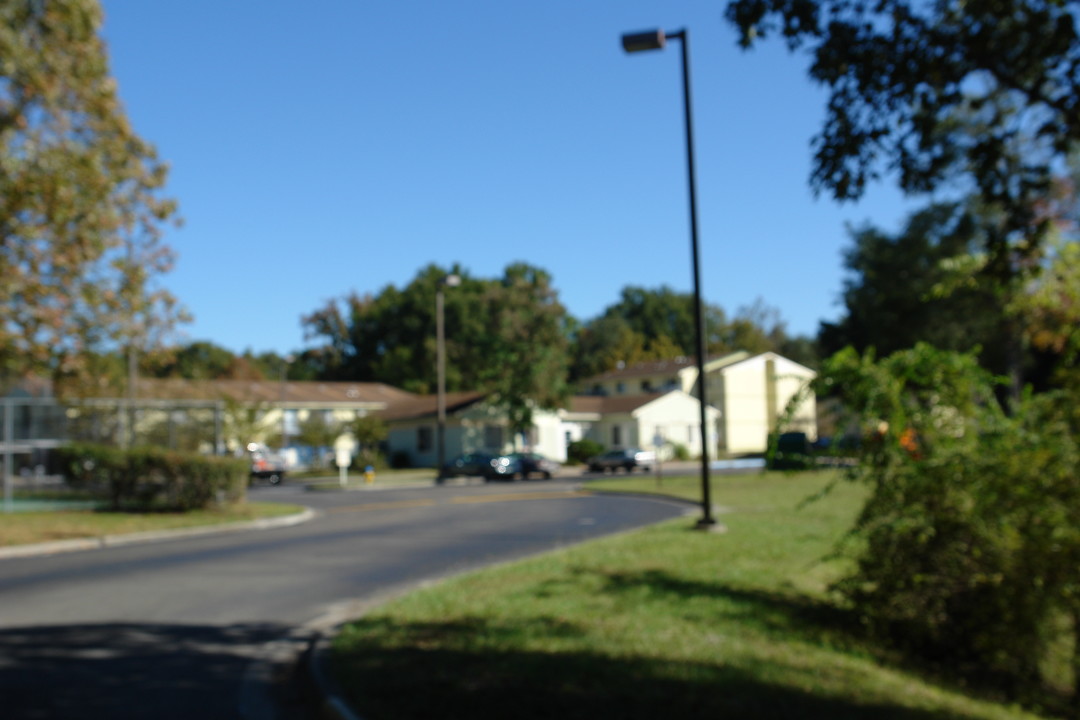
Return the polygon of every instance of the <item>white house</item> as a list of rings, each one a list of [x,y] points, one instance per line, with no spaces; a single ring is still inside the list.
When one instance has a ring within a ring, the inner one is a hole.
[[[615,397],[579,396],[571,398],[564,409],[534,411],[533,428],[525,435],[515,435],[510,431],[504,414],[487,402],[481,393],[448,393],[446,398],[445,459],[469,452],[499,453],[528,450],[565,462],[569,443],[586,438],[594,440],[607,448],[652,447],[657,435],[667,443],[677,443],[686,447],[692,455],[700,454],[700,413],[697,399],[677,389],[666,393]],[[419,396],[410,401],[393,405],[378,413],[389,425],[388,448],[390,456],[404,455],[412,465],[431,466],[437,463],[437,396]],[[711,406],[707,411],[708,423],[715,428],[721,413]]]
[[[704,365],[707,399],[710,405],[721,411],[716,430],[717,442],[714,449],[730,454],[760,453],[766,449],[769,434],[783,415],[790,400],[817,376],[815,371],[772,352],[755,355],[741,351],[708,360]],[[580,384],[582,391],[595,396],[616,397],[676,389],[696,397],[698,374],[695,359],[681,357],[666,361],[643,363],[621,368],[589,378]],[[816,438],[816,408],[813,394],[808,394],[792,415],[785,429],[806,432],[811,439]]]
[[[486,452],[497,454],[522,449],[521,440],[513,437],[503,414],[485,402],[485,394],[476,392],[446,393],[446,414],[444,448],[446,460],[466,452]],[[437,465],[438,399],[436,395],[424,395],[393,404],[382,410],[377,415],[388,423],[387,453],[389,459],[404,458],[413,466],[433,466]]]
[[[685,447],[693,457],[701,454],[700,407],[697,399],[681,390],[672,390],[664,393],[606,396],[576,396],[571,399],[568,409],[561,413],[567,440],[591,439],[610,449],[637,447],[654,449],[657,440],[661,440],[659,449],[663,455],[670,455],[673,442]],[[713,407],[706,407],[706,422],[712,428],[717,428],[721,412]]]

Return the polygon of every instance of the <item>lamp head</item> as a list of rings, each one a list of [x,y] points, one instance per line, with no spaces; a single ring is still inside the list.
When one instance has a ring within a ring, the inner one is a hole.
[[[664,48],[666,43],[666,37],[664,31],[659,29],[642,32],[624,34],[622,37],[622,45],[625,51],[629,53],[660,49]]]

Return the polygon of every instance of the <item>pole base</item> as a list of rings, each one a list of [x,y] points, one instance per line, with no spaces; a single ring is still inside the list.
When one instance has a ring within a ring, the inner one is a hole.
[[[727,526],[719,522],[712,518],[700,518],[695,524],[693,529],[704,532],[720,534],[727,532]]]

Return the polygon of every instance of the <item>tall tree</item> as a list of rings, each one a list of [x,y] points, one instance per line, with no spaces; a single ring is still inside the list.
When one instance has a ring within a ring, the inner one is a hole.
[[[730,0],[726,16],[740,31],[744,47],[772,34],[782,34],[791,49],[808,47],[813,58],[809,76],[830,90],[824,127],[814,141],[815,153],[811,184],[841,200],[860,198],[868,182],[890,173],[907,193],[922,193],[944,187],[978,196],[984,221],[982,239],[987,255],[982,274],[1006,297],[1021,292],[1028,276],[1037,271],[1050,223],[1040,211],[1055,174],[1080,139],[1080,44],[1075,3],[1068,0],[887,0],[869,3],[844,0]],[[1007,353],[1015,398],[1019,391],[1022,331],[1014,325],[1009,332]]]
[[[1030,237],[1034,202],[1046,194],[1056,165],[1080,138],[1080,42],[1074,3],[1062,0],[884,0],[868,4],[838,0],[730,0],[726,15],[741,31],[741,43],[746,47],[772,34],[781,34],[792,49],[808,46],[813,58],[809,76],[830,89],[825,126],[815,141],[814,186],[842,199],[858,199],[868,182],[886,171],[896,173],[904,191],[922,192],[959,177],[967,178],[986,202],[1002,208],[1009,218],[1005,229]]]
[[[845,279],[842,297],[845,314],[837,323],[822,323],[818,342],[827,356],[850,344],[861,352],[873,347],[883,356],[910,347],[921,341],[942,349],[966,352],[978,346],[993,357],[987,366],[1004,373],[1004,358],[1000,356],[1005,307],[998,295],[984,285],[954,282],[950,263],[978,251],[979,227],[961,203],[936,204],[913,214],[900,232],[893,236],[869,225],[850,231],[853,244],[844,254],[844,263],[850,275]]]
[[[121,107],[99,32],[103,15],[96,0],[3,0],[0,4],[0,273],[0,309],[0,376],[10,378],[29,373],[48,373],[71,389],[94,376],[93,359],[101,349],[151,345],[182,316],[170,294],[156,288],[155,279],[170,268],[173,256],[160,240],[162,226],[175,216],[175,202],[160,195],[167,173],[152,147],[135,135]]]
[[[488,390],[508,411],[518,431],[527,427],[532,407],[548,406],[564,393],[567,362],[568,317],[546,271],[521,263],[508,266],[501,279],[475,279],[458,266],[448,271],[433,265],[423,268],[402,290],[390,285],[374,296],[351,295],[331,302],[303,319],[308,338],[324,342],[315,352],[326,362],[325,379],[379,381],[420,393],[434,393],[436,386],[435,296],[441,281],[451,273],[462,280],[458,286],[445,289],[446,383],[448,390]]]
[[[485,355],[489,358],[483,374],[484,386],[494,392],[495,402],[506,410],[511,429],[522,433],[532,426],[533,409],[538,408],[556,408],[569,392],[567,381],[568,349],[565,308],[560,304],[547,271],[522,263],[507,266],[501,282],[490,286],[486,304],[491,330],[485,345]]]
[[[656,289],[628,286],[622,290],[619,301],[607,307],[601,315],[579,327],[573,335],[571,378],[576,381],[623,365],[693,356],[696,345],[692,294],[676,292],[665,286]],[[809,339],[790,338],[778,311],[759,298],[752,305],[741,308],[730,321],[721,307],[708,305],[703,308],[707,350],[710,356],[741,350],[755,352],[791,350],[798,355],[794,360],[811,364],[815,362]]]

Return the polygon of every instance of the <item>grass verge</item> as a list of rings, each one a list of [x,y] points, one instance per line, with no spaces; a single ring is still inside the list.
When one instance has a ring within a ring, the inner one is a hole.
[[[239,522],[298,513],[304,509],[300,506],[271,503],[246,503],[214,509],[185,512],[126,513],[88,510],[37,512],[0,514],[0,547],[25,544],[149,531],[185,528]]]
[[[455,579],[399,599],[346,626],[335,641],[333,661],[336,676],[356,709],[366,717],[656,718],[661,717],[848,718],[900,718],[906,720],[1034,717],[1021,711],[968,696],[900,668],[848,631],[852,620],[827,592],[828,585],[845,567],[842,560],[823,560],[850,523],[864,498],[862,488],[842,483],[825,499],[802,507],[800,501],[822,489],[836,475],[823,473],[794,476],[763,474],[715,478],[715,502],[731,510],[722,516],[727,534],[696,533],[685,518]],[[642,492],[654,478],[600,479],[596,485]],[[696,499],[696,478],[664,479],[664,490]]]

